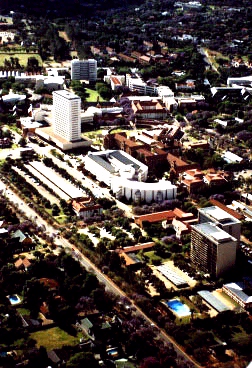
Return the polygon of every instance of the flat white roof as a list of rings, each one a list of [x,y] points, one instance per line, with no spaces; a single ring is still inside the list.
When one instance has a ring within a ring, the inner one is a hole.
[[[130,189],[137,189],[145,191],[159,191],[174,189],[178,188],[169,181],[163,180],[161,180],[156,183],[150,183],[142,182],[138,181],[128,180],[124,178],[116,176],[112,178],[113,184],[117,184],[118,186],[122,186],[126,187]]]
[[[212,207],[207,207],[199,209],[199,212],[208,216],[215,220],[223,223],[224,221],[227,223],[239,223],[240,221],[238,220],[233,216],[227,212],[223,210],[217,206],[210,206]]]
[[[58,187],[72,199],[82,197],[85,195],[85,192],[77,188],[72,184],[65,179],[63,178],[52,169],[46,166],[41,162],[37,161],[34,161],[29,164],[33,167],[45,177],[55,185]]]
[[[243,159],[237,155],[229,151],[226,151],[223,156],[224,159],[226,159],[231,162],[241,162]]]
[[[52,93],[63,97],[64,97],[68,99],[80,99],[80,97],[76,95],[75,94],[70,92],[66,90],[57,90],[59,91],[55,91]]]
[[[210,223],[204,223],[193,225],[191,226],[196,230],[197,230],[201,233],[207,236],[207,237],[211,237],[213,240],[221,243],[233,241],[235,241],[237,240],[226,232],[221,229],[214,224],[209,222]]]
[[[10,93],[10,94],[2,96],[3,102],[11,102],[24,100],[26,99],[26,95],[18,94]]]

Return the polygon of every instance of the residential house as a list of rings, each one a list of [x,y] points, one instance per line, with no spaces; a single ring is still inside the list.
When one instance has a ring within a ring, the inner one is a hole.
[[[55,280],[50,278],[41,278],[39,279],[40,283],[42,283],[50,292],[54,292],[57,291],[59,287],[59,283]]]
[[[145,40],[144,39],[143,44],[147,49],[147,50],[151,50],[153,46],[153,43],[149,41]]]
[[[8,230],[2,227],[0,227],[0,238],[2,239],[4,239],[8,238],[8,234],[9,234]]]
[[[19,258],[14,264],[17,270],[20,271],[27,271],[28,269],[31,265],[31,263],[28,258],[24,258],[24,259]]]
[[[138,60],[139,60],[139,58],[143,55],[139,52],[135,51],[134,50],[131,54],[132,57]]]
[[[32,239],[28,234],[24,233],[20,230],[16,230],[11,236],[11,238],[10,242],[13,246],[13,252],[14,254],[16,250],[22,251],[20,252],[29,251],[35,248],[35,245]]]
[[[119,59],[125,62],[131,63],[135,63],[136,61],[137,60],[133,58],[126,55],[122,53],[119,53],[118,55]]]
[[[47,356],[49,361],[50,367],[54,368],[58,368],[62,366],[62,361],[59,356],[58,356],[54,350],[49,350],[51,351],[47,351]]]
[[[146,55],[143,55],[139,57],[139,63],[143,65],[147,65],[150,64],[151,59],[152,58]]]
[[[175,83],[175,86],[176,90],[190,91],[195,90],[195,81],[193,80],[186,80],[186,82],[184,83]]]
[[[112,328],[110,321],[106,316],[97,314],[94,314],[89,316],[89,318],[85,318],[81,320],[80,321],[77,325],[77,326],[90,336],[90,338],[94,340],[95,339],[99,340],[106,341],[110,338],[111,338]]]

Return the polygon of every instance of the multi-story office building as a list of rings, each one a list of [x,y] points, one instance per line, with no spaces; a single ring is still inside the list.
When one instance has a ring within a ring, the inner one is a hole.
[[[134,75],[126,74],[126,84],[129,88],[131,91],[135,91],[141,94],[146,95],[157,96],[157,92],[158,90],[156,85],[149,85],[143,81],[141,77],[139,75],[135,74]]]
[[[80,113],[81,107],[81,99],[76,95],[65,90],[62,90],[53,92],[53,125],[54,133],[63,138],[69,142],[73,142],[77,141],[81,139],[81,117]]]
[[[191,261],[198,269],[215,277],[219,277],[234,267],[236,260],[236,256],[237,240],[232,236],[218,227],[216,224],[210,222],[190,226],[192,227],[191,236]]]
[[[211,222],[216,224],[219,228],[223,230],[232,236],[237,240],[239,245],[241,230],[241,222],[233,216],[224,210],[220,208],[217,206],[209,206],[211,207],[201,208],[198,211],[199,223]]]
[[[88,81],[93,82],[97,80],[97,62],[95,59],[81,60],[77,59],[73,59],[71,62],[71,79],[74,80],[84,80]]]

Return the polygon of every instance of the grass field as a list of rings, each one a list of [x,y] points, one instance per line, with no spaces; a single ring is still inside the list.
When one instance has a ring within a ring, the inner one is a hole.
[[[155,251],[147,251],[149,252],[144,252],[144,255],[149,258],[149,262],[153,263],[151,262],[155,261],[153,262],[157,261],[161,261],[162,260],[161,257],[157,256],[155,253]]]
[[[7,22],[7,24],[13,24],[13,22],[12,17],[2,16],[0,16],[0,17],[2,20]]]
[[[58,327],[55,327],[50,329],[38,331],[30,334],[31,338],[35,339],[36,340],[36,344],[39,348],[39,346],[43,346],[48,350],[59,348],[62,348],[62,346],[67,345],[75,345],[79,343],[79,339],[84,335],[80,334],[76,335],[78,336],[72,336]]]
[[[14,53],[8,52],[10,53],[6,53],[0,54],[0,67],[5,65],[4,64],[5,59],[10,60],[11,57],[16,58],[20,59],[19,60],[20,65],[25,67],[27,66],[28,58],[32,57],[36,58],[39,62],[39,66],[42,66],[42,60],[39,54],[35,53]]]
[[[90,95],[89,96],[86,100],[88,102],[97,102],[97,98],[99,97],[99,101],[101,102],[105,101],[98,93],[97,91],[90,89],[86,88],[86,93]]]
[[[214,66],[218,69],[220,65],[217,63],[217,59],[222,59],[228,61],[229,59],[228,57],[219,52],[208,49],[205,49],[206,53],[207,51],[208,57],[208,58],[212,64]]]
[[[17,308],[17,311],[23,316],[29,316],[30,315],[30,311],[28,309],[24,308]]]

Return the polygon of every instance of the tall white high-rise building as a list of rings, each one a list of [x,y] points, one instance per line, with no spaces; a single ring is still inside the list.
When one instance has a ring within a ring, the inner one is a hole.
[[[74,80],[85,80],[93,82],[97,80],[97,62],[95,59],[81,60],[77,59],[73,59],[71,62],[71,79]]]
[[[53,91],[53,128],[55,133],[69,142],[73,142],[77,141],[81,139],[81,99],[76,95],[65,90]]]
[[[214,277],[220,277],[235,266],[236,258],[237,240],[232,236],[218,227],[215,223],[206,222],[191,226],[191,260],[194,265],[203,272],[208,273]]]

